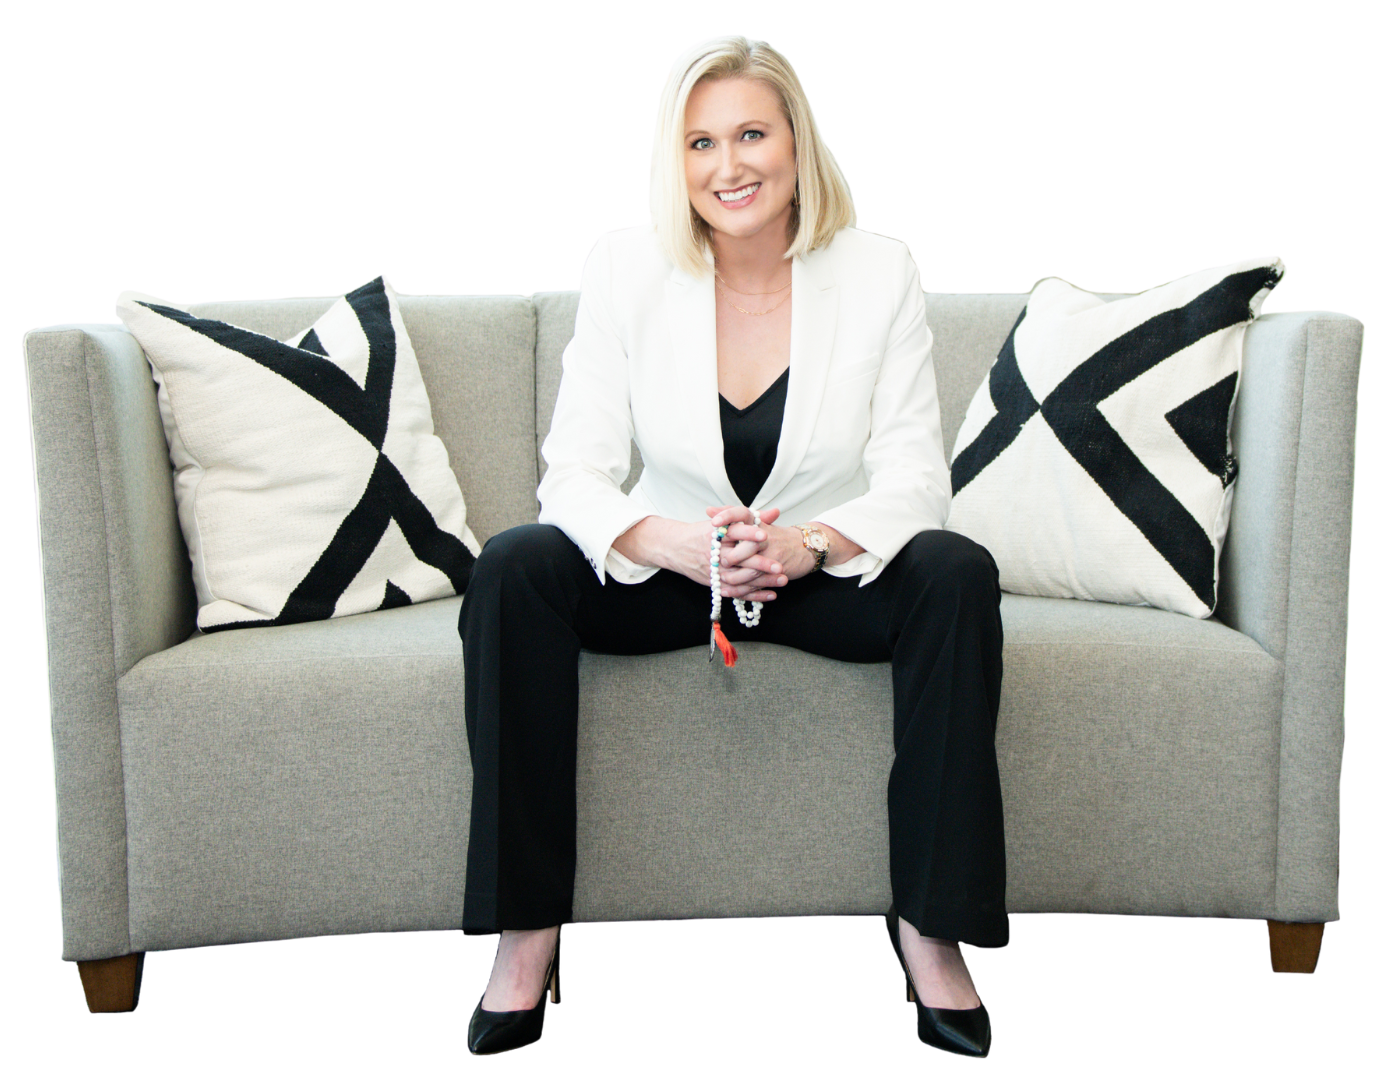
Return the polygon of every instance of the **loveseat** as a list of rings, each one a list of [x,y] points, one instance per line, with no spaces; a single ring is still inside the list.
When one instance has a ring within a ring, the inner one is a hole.
[[[76,961],[93,1011],[134,1009],[147,951],[325,934],[460,927],[472,772],[465,738],[457,597],[314,623],[200,634],[151,371],[136,340],[117,325],[37,329],[25,338],[37,476],[56,781],[64,959]],[[1005,805],[1009,909],[1268,919],[1274,970],[1314,970],[1323,923],[1337,918],[1338,819],[1356,383],[1363,327],[1342,314],[1265,314],[1249,328],[1232,436],[1240,466],[1214,618],[1077,600],[1005,595],[1005,673],[997,741]],[[736,669],[706,663],[705,649],[642,657],[582,655],[575,916],[579,921],[883,912],[890,902],[885,788],[892,757],[889,665],[844,665],[771,645],[748,644]],[[478,540],[536,518],[541,457],[578,295],[547,292],[530,297],[402,297],[404,319]],[[946,446],[1023,305],[1024,295],[927,295]],[[315,321],[329,299],[205,304],[194,311],[284,338]],[[769,702],[751,719],[738,693],[756,682]]]

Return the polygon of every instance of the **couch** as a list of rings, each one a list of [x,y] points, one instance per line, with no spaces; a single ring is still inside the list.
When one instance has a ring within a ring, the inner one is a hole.
[[[76,325],[34,330],[26,338],[43,567],[65,960],[76,961],[93,1011],[134,1009],[146,952],[310,935],[459,928],[472,779],[464,729],[457,597],[316,623],[200,635],[151,372],[137,342],[120,326]],[[1338,313],[1265,314],[1249,328],[1233,435],[1241,468],[1213,619],[1078,600],[1004,596],[1005,670],[997,743],[1004,794],[1010,912],[1089,912],[1267,919],[1274,970],[1314,970],[1323,924],[1337,918],[1338,819],[1356,386],[1363,327]],[[578,782],[577,921],[883,913],[890,902],[885,788],[892,757],[889,665],[847,665],[770,645],[747,644],[736,669],[705,663],[705,649],[642,657],[582,655]],[[578,294],[546,293],[528,297],[402,297],[405,321],[479,540],[536,517],[541,456]],[[946,446],[1026,299],[1021,295],[927,295]],[[201,304],[194,311],[283,337],[313,323],[329,299]],[[751,721],[738,693],[759,682],[772,703]]]

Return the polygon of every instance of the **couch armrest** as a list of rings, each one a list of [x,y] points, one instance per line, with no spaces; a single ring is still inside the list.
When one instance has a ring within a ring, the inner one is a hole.
[[[129,953],[125,807],[116,683],[136,662],[189,636],[196,612],[189,563],[174,507],[171,472],[150,369],[137,341],[118,326],[71,326],[32,331],[25,339],[38,503],[57,796],[58,842],[65,960],[96,959]]]
[[[1249,328],[1245,341],[1244,369],[1232,429],[1239,469],[1230,532],[1221,560],[1218,618],[1251,637],[1285,664],[1278,792],[1278,846],[1275,873],[1275,918],[1286,921],[1329,921],[1337,917],[1339,775],[1343,742],[1343,707],[1357,380],[1364,328],[1356,319],[1332,313],[1293,313],[1262,316]]]

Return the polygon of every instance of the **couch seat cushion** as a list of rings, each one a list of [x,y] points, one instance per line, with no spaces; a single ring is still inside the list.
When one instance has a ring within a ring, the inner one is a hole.
[[[200,635],[137,664],[119,685],[128,820],[132,949],[150,949],[333,933],[460,926],[470,790],[456,598],[318,623]],[[1272,896],[1281,666],[1249,639],[1223,626],[1152,609],[1009,595],[1004,598],[1005,680],[997,740],[1006,810],[1009,909],[1258,916]],[[578,780],[577,920],[882,912],[889,901],[884,789],[892,757],[889,666],[839,664],[777,646],[747,643],[733,672],[705,662],[704,648],[643,658],[582,654]],[[749,686],[760,685],[769,704],[750,714]]]

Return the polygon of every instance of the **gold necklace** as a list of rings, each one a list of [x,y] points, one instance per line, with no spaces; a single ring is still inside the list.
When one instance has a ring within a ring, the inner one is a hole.
[[[728,284],[720,273],[716,271],[715,276],[728,290],[743,296],[755,296],[774,295],[791,287],[792,281],[778,289],[764,292],[745,292],[740,290],[736,290]]]
[[[783,293],[784,288],[789,288],[793,287],[793,279],[788,280],[788,284],[782,288],[777,288],[771,293],[743,293],[737,288],[730,288],[723,276],[722,278],[718,269],[715,276],[720,278],[720,282],[733,293],[737,293],[743,297],[767,297],[776,293]],[[726,297],[726,302],[737,311],[747,315],[768,315],[769,312],[783,304],[783,300],[779,300],[779,304],[775,304],[775,308],[769,308],[768,311],[747,311],[729,297]],[[788,301],[788,296],[783,298]],[[794,293],[789,293],[790,297]]]

